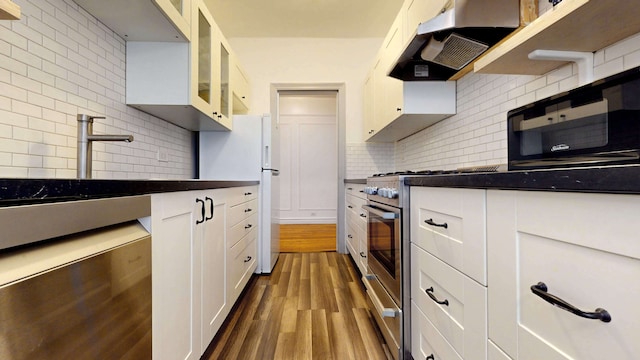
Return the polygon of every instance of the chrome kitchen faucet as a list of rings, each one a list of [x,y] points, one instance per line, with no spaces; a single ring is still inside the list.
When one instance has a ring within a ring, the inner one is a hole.
[[[119,141],[132,142],[134,139],[132,135],[97,135],[93,134],[93,119],[105,119],[105,117],[92,116],[84,114],[77,114],[78,128],[77,161],[77,178],[82,179],[87,179],[91,178],[92,168],[92,141]]]

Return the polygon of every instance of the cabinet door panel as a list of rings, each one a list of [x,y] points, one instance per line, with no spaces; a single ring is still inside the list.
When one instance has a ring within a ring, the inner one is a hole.
[[[462,360],[462,358],[442,336],[434,326],[420,310],[413,301],[411,311],[412,312],[411,331],[411,352],[414,359],[425,359],[432,355],[434,359],[451,360]]]
[[[199,349],[195,347],[194,321],[198,316],[193,302],[195,290],[192,269],[193,255],[197,250],[194,231],[195,222],[193,197],[185,193],[161,194],[152,198],[152,305],[153,359],[195,359],[199,357]]]
[[[202,264],[201,268],[202,278],[202,343],[201,352],[204,352],[227,316],[230,308],[228,301],[226,282],[226,252],[225,229],[226,203],[217,200],[215,192],[211,195],[215,205],[213,214],[209,214],[210,219],[204,223],[204,232],[202,240]]]

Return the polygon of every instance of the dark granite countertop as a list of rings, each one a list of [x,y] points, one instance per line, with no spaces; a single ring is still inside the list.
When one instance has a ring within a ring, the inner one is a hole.
[[[640,194],[640,165],[595,167],[585,168],[569,168],[548,170],[515,171],[503,172],[421,176],[409,177],[405,179],[405,184],[412,186],[452,187],[471,188],[552,191],[573,192],[610,193]]]
[[[0,179],[0,206],[24,205],[29,204],[81,200],[97,198],[140,195],[156,193],[195,190],[201,190],[256,185],[260,183],[256,181],[222,181],[200,180],[128,180],[76,179]]]
[[[345,179],[344,182],[345,183],[365,184],[366,184],[366,178],[363,179]]]

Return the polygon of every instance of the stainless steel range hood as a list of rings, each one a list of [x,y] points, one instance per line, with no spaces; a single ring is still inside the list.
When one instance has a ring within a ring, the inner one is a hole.
[[[444,80],[448,79],[465,66],[518,27],[520,22],[520,0],[449,0],[440,11],[439,15],[419,25],[414,36],[406,45],[404,50],[388,75],[405,81],[436,80]]]

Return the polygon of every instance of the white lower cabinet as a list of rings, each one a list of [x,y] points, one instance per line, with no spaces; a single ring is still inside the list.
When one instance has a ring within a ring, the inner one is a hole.
[[[199,359],[224,321],[237,297],[247,283],[255,265],[256,237],[244,244],[244,253],[255,261],[250,264],[243,263],[246,269],[243,280],[238,282],[236,272],[227,270],[236,263],[236,254],[228,244],[235,240],[229,237],[228,215],[243,195],[238,193],[247,193],[249,188],[257,195],[257,187],[250,187],[165,193],[152,195],[151,231],[152,235],[152,341],[153,359]],[[257,219],[257,208],[251,207],[251,216]],[[235,287],[228,285],[235,282]]]
[[[368,265],[367,260],[368,249],[367,248],[367,212],[361,208],[367,201],[366,196],[363,190],[366,184],[350,183],[345,183],[346,197],[345,201],[346,207],[345,215],[346,225],[346,239],[347,249],[352,257],[358,268],[362,274],[366,274]]]
[[[486,230],[486,191],[479,189],[462,189],[419,187],[412,187],[410,191],[411,201],[411,251],[412,350],[414,358],[445,359],[487,359],[487,341]]]
[[[640,352],[640,306],[640,245],[636,223],[640,208],[637,196],[626,195],[507,191],[488,191],[488,226],[489,250],[488,255],[489,277],[489,339],[507,355],[494,358],[531,359],[609,359],[624,360],[637,359]],[[581,315],[592,316],[603,308],[610,314],[611,322],[585,318],[564,309],[575,306],[575,312],[590,313]]]

